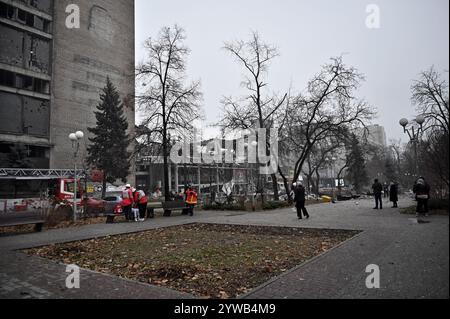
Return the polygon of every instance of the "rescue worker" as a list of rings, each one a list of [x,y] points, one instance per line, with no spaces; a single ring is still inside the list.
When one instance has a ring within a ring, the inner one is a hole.
[[[188,208],[188,213],[191,217],[192,216],[194,215],[194,209],[195,207],[198,203],[198,196],[197,192],[193,189],[192,185],[188,185],[187,189],[185,193],[186,201],[186,205]]]
[[[131,221],[135,219],[132,213],[133,203],[134,205],[134,199],[131,185],[127,184],[124,191],[122,193],[122,202],[123,212],[125,217],[127,221]]]
[[[146,194],[143,190],[139,190],[135,192],[134,200],[136,205],[139,210],[139,216],[141,221],[144,221],[147,214],[146,215],[147,212],[148,198]]]

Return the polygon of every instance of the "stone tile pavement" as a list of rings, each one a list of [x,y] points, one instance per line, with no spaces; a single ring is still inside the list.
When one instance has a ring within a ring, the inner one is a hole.
[[[139,283],[82,269],[81,289],[69,290],[65,288],[66,266],[35,257],[27,256],[17,251],[27,248],[121,234],[196,222],[294,227],[360,230],[361,234],[329,252],[314,259],[253,290],[243,298],[259,299],[360,298],[449,298],[449,218],[444,216],[431,216],[427,225],[414,223],[411,216],[400,215],[398,210],[387,208],[382,211],[372,210],[372,201],[362,200],[328,204],[314,205],[309,208],[312,219],[299,221],[291,209],[254,213],[200,212],[193,218],[182,216],[159,218],[140,224],[89,225],[84,227],[8,237],[0,237],[0,298],[47,299],[69,298],[80,299],[112,298],[149,299],[188,299],[192,296],[167,289]],[[379,265],[381,273],[381,289],[369,290],[366,286],[366,267],[371,264]],[[405,199],[399,204],[403,207],[413,205],[412,201]]]

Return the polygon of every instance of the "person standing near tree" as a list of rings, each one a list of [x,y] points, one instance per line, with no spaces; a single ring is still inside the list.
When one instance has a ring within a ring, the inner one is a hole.
[[[303,219],[303,214],[307,219],[311,218],[306,208],[306,190],[302,183],[297,183],[299,184],[294,184],[294,188],[295,198],[296,205],[298,218],[301,220]]]
[[[382,196],[383,190],[383,186],[379,181],[378,179],[375,179],[374,183],[372,187],[373,192],[375,197],[376,207],[373,209],[377,210],[379,209],[382,210],[383,208],[383,200]]]
[[[430,187],[426,181],[424,177],[420,177],[416,182],[413,189],[415,196],[416,194],[417,208],[417,217],[420,217],[420,215],[427,215],[429,211],[428,208],[428,204],[430,197],[430,191],[431,191]]]
[[[387,184],[389,183],[385,183],[384,188],[384,198],[389,198],[390,196],[390,185]]]
[[[390,200],[393,204],[393,208],[398,208],[398,200],[399,202],[398,193],[398,183],[394,182],[392,182],[390,188]]]

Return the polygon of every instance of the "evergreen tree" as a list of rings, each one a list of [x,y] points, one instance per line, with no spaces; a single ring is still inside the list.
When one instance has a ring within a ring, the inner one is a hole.
[[[94,136],[88,140],[91,142],[88,148],[88,164],[98,169],[103,171],[104,176],[103,183],[103,199],[106,194],[106,182],[112,183],[119,179],[125,182],[130,170],[130,160],[131,154],[128,150],[130,142],[127,134],[128,122],[124,113],[124,107],[117,90],[108,77],[106,85],[103,91],[100,95],[100,102],[95,113],[97,124],[96,128],[89,128],[88,131]]]
[[[395,168],[395,164],[393,160],[390,156],[387,156],[385,160],[385,175],[386,177],[388,182],[393,182],[397,181],[397,173]]]
[[[364,156],[364,152],[356,136],[353,136],[351,144],[351,149],[349,162],[348,173],[347,177],[354,186],[355,190],[359,193],[361,193],[362,189],[367,183],[369,178],[367,173],[366,166],[366,160]]]

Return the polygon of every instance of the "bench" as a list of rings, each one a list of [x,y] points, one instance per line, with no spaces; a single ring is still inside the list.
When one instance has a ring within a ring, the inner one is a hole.
[[[147,218],[151,218],[150,219],[154,218],[155,214],[155,210],[158,209],[163,209],[163,206],[162,202],[149,202],[147,206]]]
[[[172,211],[182,211],[183,216],[184,215],[188,215],[189,213],[189,208],[184,201],[172,201],[168,202],[164,202],[162,203],[162,207],[164,210],[164,217],[170,217],[172,213]]]

